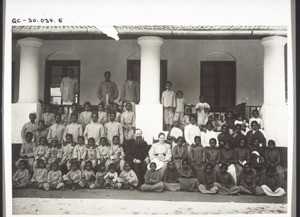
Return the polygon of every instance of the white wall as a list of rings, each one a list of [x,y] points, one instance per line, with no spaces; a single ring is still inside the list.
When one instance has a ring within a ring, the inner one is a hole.
[[[168,80],[173,81],[173,90],[183,90],[187,103],[197,103],[200,90],[200,61],[205,59],[210,53],[218,51],[228,53],[236,59],[237,81],[236,104],[245,102],[249,105],[262,105],[263,101],[263,48],[260,44],[260,40],[165,40],[161,48],[161,54],[168,59]],[[133,54],[141,50],[136,40],[122,40],[118,41],[110,40],[68,40],[60,41],[54,40],[44,41],[41,51],[41,60],[40,77],[41,81],[40,86],[40,99],[43,99],[44,91],[43,85],[46,59],[55,52],[60,51],[67,51],[72,52],[81,59],[80,100],[81,104],[88,100],[95,104],[99,101],[96,96],[97,85],[103,80],[103,73],[108,70],[112,72],[112,80],[116,82],[120,90],[122,84],[126,78],[127,58]],[[13,58],[18,62],[19,56],[19,49],[14,41],[13,46]],[[15,70],[20,70],[17,66]]]

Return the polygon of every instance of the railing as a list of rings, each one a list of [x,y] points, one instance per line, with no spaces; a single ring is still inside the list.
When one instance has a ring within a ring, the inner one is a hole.
[[[250,119],[252,115],[253,114],[251,114],[253,110],[257,110],[260,111],[261,107],[262,106],[247,106],[240,104],[241,105],[234,106],[228,107],[230,106],[212,106],[210,109],[210,114],[217,115],[217,116],[222,113],[225,114],[229,112],[230,111],[232,111],[234,116],[238,114],[243,114],[246,119]],[[196,114],[196,112],[195,105],[186,105],[185,108],[185,112],[187,108],[191,108],[192,110],[192,114]]]

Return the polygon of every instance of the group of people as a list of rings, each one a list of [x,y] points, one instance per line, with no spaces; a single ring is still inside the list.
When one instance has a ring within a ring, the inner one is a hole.
[[[221,194],[250,194],[274,196],[281,196],[285,194],[282,184],[284,180],[284,171],[280,164],[280,152],[276,149],[274,140],[266,141],[263,130],[263,122],[257,110],[252,111],[253,117],[248,121],[244,120],[241,114],[236,120],[231,113],[215,116],[209,115],[210,105],[204,101],[204,97],[200,96],[200,101],[196,106],[197,116],[191,114],[191,109],[186,109],[182,91],[178,91],[176,95],[171,91],[172,83],[168,81],[161,100],[164,108],[164,120],[168,130],[167,135],[163,132],[158,135],[158,141],[150,146],[143,139],[142,130],[135,128],[135,118],[134,105],[131,100],[124,102],[125,108],[121,110],[107,91],[103,91],[103,85],[98,90],[100,101],[97,111],[93,110],[90,102],[84,102],[84,111],[80,112],[77,104],[73,102],[70,112],[66,114],[63,106],[58,107],[57,113],[52,113],[49,105],[44,105],[44,112],[38,122],[36,122],[36,113],[29,113],[30,121],[23,126],[21,133],[23,142],[20,152],[20,158],[15,164],[18,168],[13,177],[13,188],[23,188],[34,186],[46,190],[66,188],[87,188],[136,189],[143,191],[150,191],[161,192],[165,190],[176,191],[198,191],[202,193]],[[107,85],[107,90],[115,87]],[[105,75],[110,77],[110,73]]]

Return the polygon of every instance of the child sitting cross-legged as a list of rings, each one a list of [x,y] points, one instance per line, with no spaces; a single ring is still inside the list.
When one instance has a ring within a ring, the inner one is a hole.
[[[106,162],[106,166],[108,169],[108,166],[112,163],[114,163],[116,165],[116,169],[119,171],[123,171],[125,162],[124,160],[125,158],[125,154],[123,149],[120,143],[120,141],[119,136],[115,135],[113,138],[113,143],[110,148],[110,153],[109,158]]]
[[[259,185],[260,183],[261,187],[266,195],[268,196],[277,197],[284,196],[285,194],[285,190],[281,187],[281,183],[282,184],[280,179],[276,173],[276,168],[273,166],[269,165],[266,170],[266,173],[262,176]]]
[[[144,184],[140,186],[140,190],[146,192],[163,192],[164,188],[164,185],[162,181],[161,180],[162,177],[161,177],[160,173],[157,168],[161,168],[163,166],[161,165],[160,165],[157,167],[158,160],[156,164],[154,161],[150,163],[147,168],[148,168],[144,177],[145,182]]]
[[[124,189],[128,189],[132,190],[138,186],[138,179],[134,171],[132,170],[129,162],[126,162],[124,165],[124,169],[120,174],[118,180],[117,180],[120,185],[121,183],[121,186],[120,187]]]
[[[109,188],[113,189],[120,188],[120,185],[117,185],[120,183],[117,183],[118,175],[116,171],[116,165],[113,163],[111,163],[108,168],[108,172],[107,173],[104,177],[105,181],[104,188]]]
[[[243,167],[245,167],[244,168],[239,177],[239,182],[240,192],[246,194],[248,194],[263,195],[264,193],[262,189],[262,188],[256,185],[256,181],[257,179],[253,172],[249,163],[245,163]]]
[[[31,185],[40,189],[42,189],[44,184],[47,182],[48,174],[48,172],[46,168],[46,165],[43,159],[38,159],[37,162],[37,167],[34,172],[31,181]]]
[[[30,177],[30,173],[28,169],[27,168],[27,161],[23,160],[19,160],[18,167],[18,169],[13,176],[13,188],[26,188],[28,186]]]
[[[177,170],[176,169],[173,161],[169,161],[168,164],[167,168],[164,172],[163,179],[162,179],[164,184],[164,188],[167,190],[175,192],[176,191],[180,191],[180,184],[178,180],[178,179],[180,176]]]
[[[96,187],[95,182],[95,174],[93,170],[92,169],[92,163],[91,161],[87,161],[85,165],[85,170],[83,170],[82,175],[82,179],[79,183],[80,187],[82,188],[87,187],[91,189],[94,189]]]
[[[214,185],[215,181],[215,176],[213,173],[213,166],[209,163],[205,165],[205,168],[201,176],[198,177],[199,180],[201,184],[198,186],[198,190],[202,193],[207,194],[216,194],[218,190],[218,187]]]
[[[104,178],[106,174],[107,174],[105,164],[103,163],[101,163],[97,165],[97,170],[95,178],[95,187],[100,189],[104,188],[105,180],[105,178]]]
[[[53,162],[51,165],[51,169],[48,174],[47,181],[43,186],[46,191],[48,191],[52,189],[62,189],[64,187],[64,183],[62,181],[62,173],[59,169],[59,163],[57,162]]]
[[[193,171],[190,167],[188,162],[185,158],[183,161],[182,159],[182,169],[181,167],[178,171],[179,175],[180,176],[178,180],[180,184],[181,188],[181,190],[186,191],[197,191],[199,185],[199,181],[198,180],[195,176]]]
[[[216,182],[213,184],[218,187],[218,193],[221,194],[227,195],[238,194],[240,190],[240,187],[236,186],[233,178],[230,173],[227,172],[228,167],[226,163],[222,163],[219,170],[216,174]]]
[[[82,174],[80,170],[79,169],[79,165],[78,161],[73,160],[71,166],[71,170],[65,175],[63,177],[64,182],[66,187],[70,187],[74,192],[75,189],[80,187],[79,182],[80,182],[82,178]]]

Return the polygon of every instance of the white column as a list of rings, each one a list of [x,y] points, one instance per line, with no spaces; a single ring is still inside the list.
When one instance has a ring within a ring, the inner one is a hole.
[[[38,103],[39,90],[40,58],[40,49],[43,44],[43,40],[35,38],[26,38],[18,40],[18,44],[20,47],[20,71],[19,94],[19,99],[18,103]]]
[[[43,41],[38,38],[30,38],[26,38],[18,40],[18,44],[20,47],[20,71],[19,94],[19,98],[18,103],[12,104],[12,114],[11,120],[12,132],[12,143],[22,143],[20,134],[22,127],[25,123],[29,121],[29,112],[38,112],[37,118],[41,112],[41,107],[39,101],[39,82],[40,66],[41,62],[40,57],[40,51]]]
[[[160,48],[163,43],[163,39],[158,37],[150,36],[145,36],[138,38],[138,43],[141,47],[141,83],[140,104],[136,108],[136,123],[137,127],[143,130],[144,139],[149,143],[152,143],[153,138],[157,138],[158,133],[162,131],[163,122],[163,115],[162,106],[160,103]]]
[[[287,105],[285,101],[285,84],[284,61],[284,46],[287,42],[287,39],[285,37],[277,36],[270,36],[272,37],[263,38],[261,43],[264,48],[264,103],[262,109],[262,116],[267,139],[271,139],[275,140],[278,146],[287,146],[287,135],[288,113]]]

